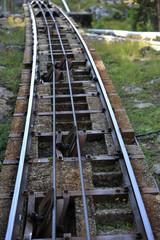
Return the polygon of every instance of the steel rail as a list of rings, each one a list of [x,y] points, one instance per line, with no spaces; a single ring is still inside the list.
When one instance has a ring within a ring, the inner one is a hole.
[[[63,3],[65,8],[68,13],[70,12],[70,10],[65,0],[62,0]]]
[[[73,114],[74,124],[76,128],[76,136],[77,148],[79,164],[80,174],[81,183],[82,195],[83,202],[84,208],[84,214],[85,218],[86,228],[87,239],[89,240],[91,239],[90,234],[90,230],[88,218],[87,204],[86,199],[85,188],[84,184],[83,171],[81,155],[80,145],[79,138],[77,123],[75,110],[73,96],[71,82],[69,69],[67,55],[64,48],[63,43],[61,39],[60,32],[54,17],[53,16],[50,10],[46,4],[44,3],[42,3],[46,8],[49,12],[51,17],[55,24],[56,29],[58,34],[58,36],[62,49],[63,53],[66,58],[66,67],[68,80],[70,93],[71,102]]]
[[[92,67],[98,80],[101,89],[108,108],[109,113],[112,120],[119,144],[123,155],[125,163],[130,179],[132,187],[138,206],[139,210],[142,220],[147,238],[150,240],[154,240],[154,238],[152,230],[146,211],[140,192],[131,164],[129,158],[123,139],[114,113],[109,99],[105,89],[101,78],[95,63],[87,45],[79,32],[67,15],[64,13],[62,9],[57,6],[56,7],[62,14],[67,20],[70,24],[77,35],[81,43],[84,47],[84,49],[90,61]]]
[[[53,122],[52,120],[53,126],[53,187],[54,191],[53,202],[52,221],[52,239],[55,239],[56,237],[56,207],[57,203],[56,194],[56,127],[55,123],[56,119],[55,98],[55,64],[53,56],[53,52],[51,40],[49,28],[48,23],[46,17],[44,13],[44,11],[39,3],[39,1],[36,1],[42,13],[45,23],[47,27],[48,36],[50,51],[51,55],[51,59],[53,66]]]
[[[31,115],[33,102],[33,97],[35,78],[36,69],[37,51],[37,32],[36,25],[32,9],[31,8],[30,3],[29,5],[32,22],[33,33],[34,39],[33,56],[32,73],[31,78],[30,93],[29,97],[28,108],[27,112],[26,121],[23,139],[18,169],[15,185],[14,192],[12,200],[11,209],[10,211],[5,240],[11,240],[13,235],[13,228],[14,230],[16,211],[17,213],[18,202],[22,180],[24,165],[25,160],[27,143],[28,139],[28,135],[30,126]]]

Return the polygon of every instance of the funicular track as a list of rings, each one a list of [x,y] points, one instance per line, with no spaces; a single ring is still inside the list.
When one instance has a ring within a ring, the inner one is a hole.
[[[12,198],[12,200],[5,239],[107,239],[154,239],[151,227],[123,139],[111,104],[105,89],[104,83],[95,63],[87,45],[73,23],[60,8],[50,3],[39,1],[34,1],[24,7],[27,20],[26,31],[28,38],[24,60],[25,71],[21,72],[24,76],[17,101],[19,102],[14,114],[14,120],[22,123],[26,117],[24,131],[21,125],[22,134],[19,129],[11,131],[10,139],[19,139],[22,144],[18,151],[20,157],[16,159],[15,154],[5,159],[4,164],[13,165],[18,163],[16,179],[14,175],[15,186],[13,195],[3,194],[4,198]],[[109,205],[115,206],[115,210],[105,209]],[[31,20],[33,39],[31,33]]]

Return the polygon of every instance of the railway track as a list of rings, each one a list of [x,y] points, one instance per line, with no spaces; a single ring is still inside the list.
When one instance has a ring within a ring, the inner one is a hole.
[[[156,209],[159,210],[155,198],[158,194],[152,178],[148,173],[147,177],[149,181],[146,185],[138,186],[132,167],[130,159],[139,159],[143,158],[142,154],[136,152],[135,157],[129,154],[125,144],[131,144],[134,134],[129,124],[128,119],[112,84],[105,72],[103,64],[81,30],[77,30],[76,25],[59,7],[51,3],[39,1],[34,1],[24,6],[26,26],[26,43],[24,55],[22,77],[7,150],[1,177],[3,181],[7,180],[8,184],[3,184],[0,196],[2,217],[1,222],[2,235],[6,240],[13,239],[90,239],[105,240],[118,239],[147,239],[152,240],[157,234],[159,225],[154,231],[154,236],[150,223],[141,194],[153,197]],[[126,124],[122,123],[124,119]]]

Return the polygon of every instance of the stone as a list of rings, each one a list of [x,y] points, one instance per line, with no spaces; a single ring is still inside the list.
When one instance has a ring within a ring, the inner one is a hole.
[[[137,93],[143,90],[143,88],[142,87],[138,87],[133,86],[129,87],[122,87],[122,89],[126,92],[130,94]]]
[[[142,57],[145,57],[147,53],[147,51],[152,51],[152,53],[160,54],[160,51],[155,50],[155,49],[150,46],[146,46],[144,47],[139,50],[142,55]]]
[[[10,49],[16,51],[23,51],[25,49],[21,46],[17,45],[9,45],[11,46],[7,46],[6,49]]]
[[[7,25],[3,25],[1,28],[5,30],[18,30],[20,28],[18,27],[14,27]]]
[[[0,71],[3,70],[5,70],[6,67],[4,66],[0,66]]]
[[[3,52],[5,49],[5,44],[4,46],[3,42],[0,41],[0,52]]]
[[[155,84],[155,83],[160,81],[160,78],[156,79],[154,79],[150,81],[151,84]]]
[[[146,52],[150,50],[151,48],[151,46],[146,46],[144,47],[139,50],[143,57],[146,56]]]
[[[157,142],[160,143],[160,135],[158,135],[157,138]]]
[[[160,164],[155,164],[152,169],[155,174],[160,175]]]
[[[154,107],[155,105],[151,103],[137,103],[139,104],[135,104],[134,106],[140,109],[141,109],[152,106]]]
[[[4,117],[7,115],[9,110],[11,110],[12,107],[11,106],[7,104],[7,102],[12,96],[13,98],[13,92],[9,91],[8,89],[4,87],[0,87],[0,122],[2,122]]]

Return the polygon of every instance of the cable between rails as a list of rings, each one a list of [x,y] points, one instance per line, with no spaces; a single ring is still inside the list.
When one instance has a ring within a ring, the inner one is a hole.
[[[46,8],[50,14],[51,17],[55,25],[58,35],[58,36],[61,46],[63,53],[66,58],[66,66],[67,74],[69,85],[70,94],[72,107],[73,114],[74,124],[76,128],[76,135],[77,149],[79,162],[80,176],[81,182],[82,194],[84,209],[84,214],[85,218],[86,228],[87,239],[90,240],[90,231],[88,217],[87,205],[86,198],[84,182],[83,174],[83,170],[81,156],[80,146],[79,139],[77,123],[75,110],[74,105],[74,103],[72,89],[70,77],[68,62],[67,55],[64,48],[63,43],[61,39],[60,33],[56,21],[47,5],[44,3],[42,3]],[[54,240],[54,232],[53,230],[52,237]]]
[[[52,46],[51,41],[50,32],[46,17],[44,13],[44,11],[41,6],[39,2],[37,1],[36,1],[42,13],[47,29],[49,44],[51,56],[51,59],[53,67],[53,80],[52,78],[53,84],[53,122],[52,120],[53,124],[53,182],[54,196],[53,203],[52,220],[52,239],[55,239],[56,237],[56,204],[57,206],[56,197],[56,129],[55,124],[56,118],[55,113],[56,115],[55,106],[55,64],[53,54]]]

